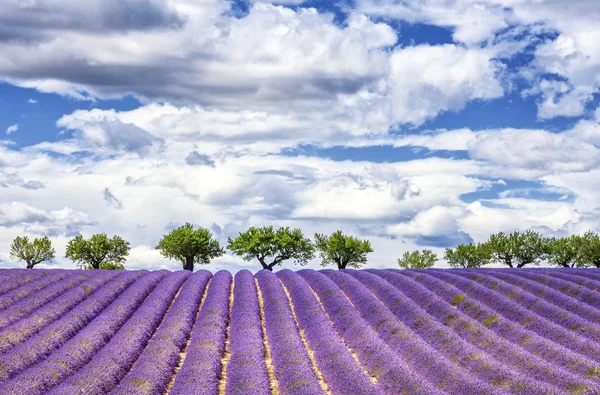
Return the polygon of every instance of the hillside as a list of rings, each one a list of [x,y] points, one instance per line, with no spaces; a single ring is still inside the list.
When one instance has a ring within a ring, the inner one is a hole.
[[[284,394],[598,394],[600,388],[600,271],[589,269],[347,270],[310,270],[249,273],[209,272],[36,270],[0,269],[0,394],[20,394]]]

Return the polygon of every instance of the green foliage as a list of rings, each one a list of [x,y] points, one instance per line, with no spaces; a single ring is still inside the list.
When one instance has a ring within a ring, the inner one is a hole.
[[[103,264],[107,266],[122,264],[126,259],[129,254],[130,247],[130,243],[116,235],[110,238],[105,234],[95,234],[89,239],[84,239],[81,235],[77,236],[69,241],[66,250],[66,257],[71,258],[80,267],[84,269],[90,267],[93,269],[100,269]]]
[[[581,238],[581,242],[580,253],[577,259],[577,267],[593,267],[600,268],[600,236],[596,233],[591,231],[587,231]]]
[[[11,245],[9,254],[12,259],[21,260],[27,263],[27,268],[30,269],[42,262],[51,260],[55,258],[55,251],[52,247],[51,241],[48,237],[36,238],[31,242],[29,241],[28,237],[16,237]]]
[[[339,269],[344,269],[350,267],[358,269],[367,262],[367,254],[373,252],[373,250],[368,240],[361,240],[355,237],[343,235],[342,231],[339,230],[328,236],[320,234],[315,234],[315,248],[319,253],[322,262],[322,266],[326,266],[330,264],[335,263]]]
[[[106,270],[124,270],[125,268],[123,264],[122,263],[106,262],[102,262],[99,267],[99,269]],[[86,270],[95,270],[90,264],[84,266],[85,271]]]
[[[546,239],[546,247],[547,259],[549,263],[556,266],[568,268],[571,267],[585,267],[589,265],[580,257],[584,250],[585,238],[578,235],[572,235],[572,236],[560,238],[554,238],[554,237]]]
[[[398,259],[398,264],[401,268],[406,269],[425,269],[433,267],[435,263],[438,259],[437,255],[430,250],[423,249],[422,251],[405,252],[402,258]]]
[[[546,257],[546,247],[544,239],[538,232],[529,230],[524,233],[518,232],[513,232],[507,235],[502,232],[491,235],[489,239],[484,245],[489,249],[492,255],[492,260],[506,265],[512,268],[513,267],[521,268],[529,264],[537,264]]]
[[[194,269],[194,263],[205,264],[209,264],[212,258],[221,256],[226,252],[220,246],[218,240],[212,238],[212,233],[208,229],[200,227],[196,230],[191,222],[186,224],[173,230],[162,238],[156,247],[164,257],[171,259],[179,259],[183,264],[183,269],[193,271]]]
[[[444,257],[450,266],[456,268],[477,268],[490,263],[491,257],[491,253],[486,245],[479,244],[475,245],[471,243],[464,245],[459,245],[454,249],[446,248]]]
[[[314,248],[310,240],[304,237],[300,229],[289,230],[289,227],[282,227],[275,231],[272,226],[258,228],[252,227],[245,232],[240,233],[238,237],[233,240],[229,237],[228,242],[228,249],[245,260],[249,261],[255,258],[260,262],[263,268],[272,271],[275,266],[286,260],[292,259],[297,263],[303,265],[314,257]],[[272,261],[266,262],[270,256]]]

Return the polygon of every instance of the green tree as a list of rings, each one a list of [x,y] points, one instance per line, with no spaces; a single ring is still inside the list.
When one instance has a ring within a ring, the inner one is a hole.
[[[122,263],[106,262],[102,262],[99,267],[99,269],[106,270],[124,270],[125,268],[123,264]],[[87,265],[83,268],[86,270],[94,270],[94,269],[91,265]]]
[[[553,237],[546,239],[546,243],[547,261],[551,264],[556,266],[568,268],[577,267],[585,267],[588,265],[580,257],[584,249],[585,241],[584,237],[577,235],[572,235],[568,237],[558,238]]]
[[[446,248],[444,257],[450,266],[456,268],[478,268],[491,262],[491,252],[485,245],[479,244],[475,245],[470,243],[465,245],[459,245],[454,249]]]
[[[32,269],[36,265],[42,262],[51,260],[55,258],[55,251],[52,247],[49,237],[35,238],[31,243],[27,237],[16,237],[10,247],[10,258],[25,261],[28,269]]]
[[[225,252],[221,247],[218,240],[212,238],[212,233],[208,229],[200,227],[196,230],[191,222],[185,224],[173,230],[162,238],[156,247],[164,257],[171,259],[179,259],[183,264],[183,269],[193,271],[194,269],[194,263],[205,264],[209,264],[212,258],[222,256]]]
[[[361,240],[352,236],[343,235],[342,231],[340,229],[329,236],[319,234],[315,234],[315,248],[318,252],[322,261],[321,265],[326,266],[333,263],[337,265],[338,269],[344,269],[349,266],[358,269],[367,262],[367,254],[373,252],[373,250],[368,240]]]
[[[515,267],[520,268],[530,264],[538,264],[546,255],[546,248],[544,238],[537,232],[529,230],[524,233],[516,231],[507,235],[502,232],[491,235],[489,239],[485,244],[485,248],[489,248],[492,256],[492,260],[506,265],[512,268]]]
[[[90,239],[84,239],[83,236],[79,235],[69,241],[66,250],[66,256],[74,261],[77,265],[83,269],[100,269],[104,266],[108,265],[113,267],[124,262],[129,254],[130,248],[130,243],[116,235],[111,238],[104,234],[94,234]]]
[[[398,264],[401,268],[406,269],[425,269],[433,267],[438,259],[437,255],[430,250],[424,249],[420,251],[405,252],[402,257],[397,260]]]
[[[582,237],[582,243],[580,253],[577,259],[577,265],[580,267],[593,267],[600,268],[600,236],[596,233],[591,231],[587,231]]]
[[[273,267],[281,263],[286,260],[293,260],[302,265],[306,264],[308,261],[314,257],[314,247],[309,239],[305,238],[300,229],[289,230],[289,227],[281,227],[275,231],[272,226],[268,226],[259,228],[251,227],[245,232],[241,233],[234,239],[228,238],[228,248],[235,254],[243,257],[244,260],[249,261],[255,258],[260,262],[263,268],[272,271]],[[270,262],[266,261],[269,257]]]

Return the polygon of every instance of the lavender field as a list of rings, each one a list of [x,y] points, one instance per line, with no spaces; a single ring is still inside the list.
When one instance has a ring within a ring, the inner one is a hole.
[[[262,271],[254,275],[245,270],[237,273],[200,271],[101,271],[0,269],[0,394],[455,394],[600,394],[600,271],[588,269],[348,270]]]

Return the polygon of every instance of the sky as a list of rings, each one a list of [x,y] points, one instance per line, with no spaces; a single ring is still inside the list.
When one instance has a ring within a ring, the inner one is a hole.
[[[181,269],[182,263],[164,258],[154,248],[163,235],[186,222],[205,227],[223,244],[251,226],[299,227],[308,237],[338,230],[372,241],[367,268],[398,267],[396,261],[406,250],[431,249],[441,257],[446,247],[486,240],[491,233],[534,230],[551,237],[600,230],[600,72],[600,3],[596,0],[341,0],[281,0],[5,0],[0,11],[0,267],[23,267],[9,257],[9,247],[15,236],[50,237],[56,250],[56,259],[38,266],[76,268],[64,255],[67,241],[77,235],[118,234],[131,243],[128,269]],[[259,270],[259,262],[247,262],[229,252],[204,269]],[[281,267],[299,269],[291,261]],[[307,267],[320,268],[317,258]]]

